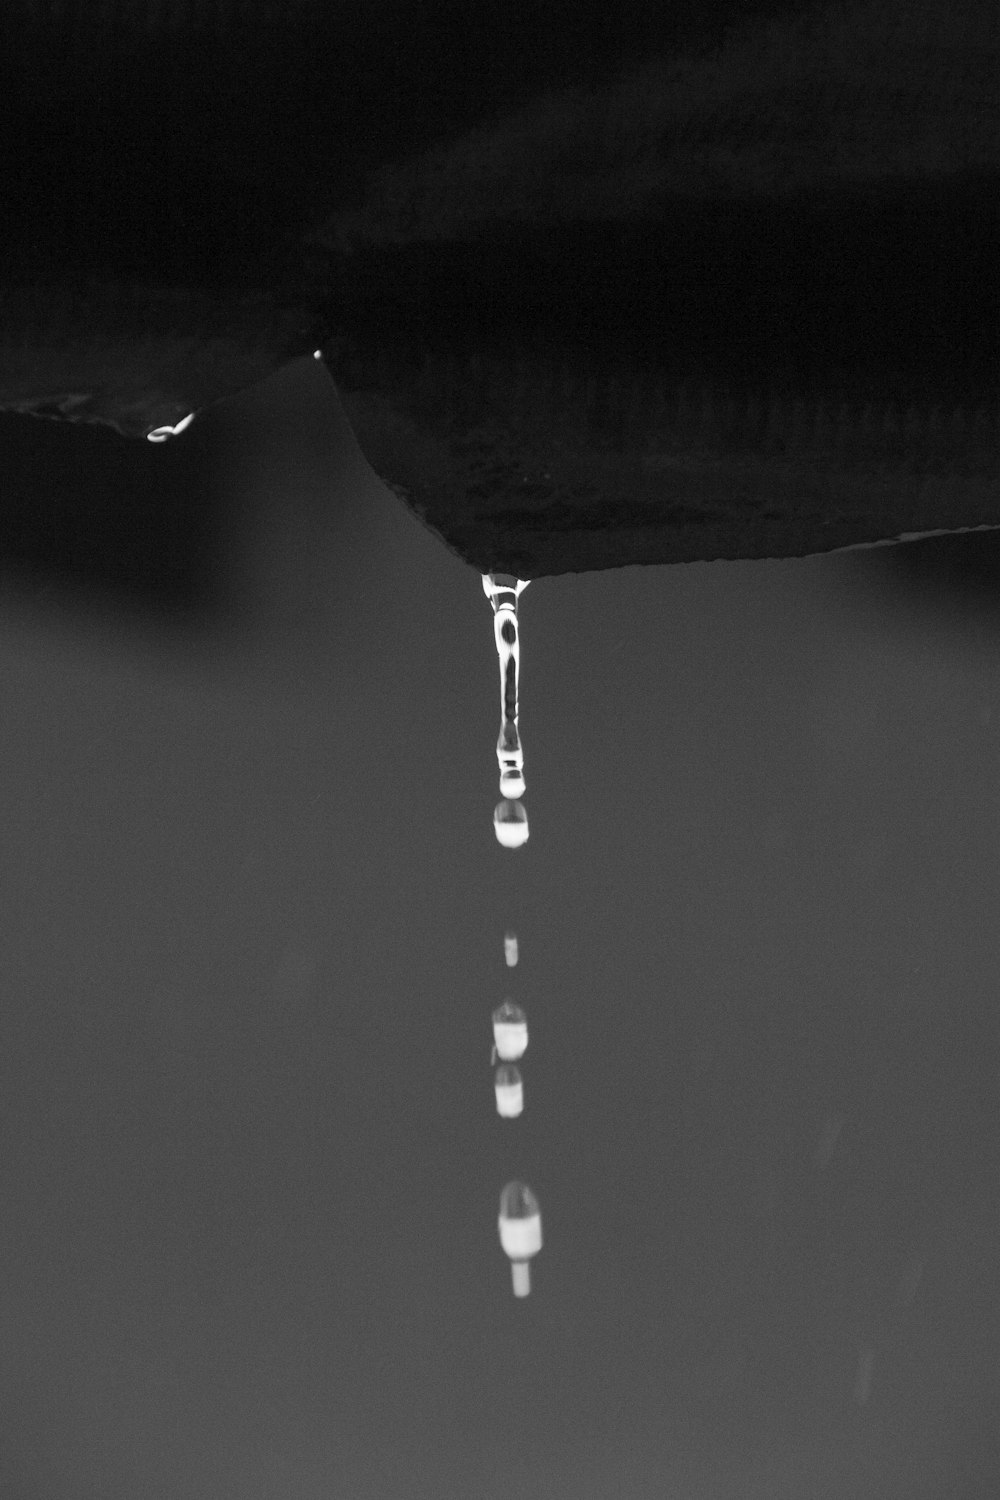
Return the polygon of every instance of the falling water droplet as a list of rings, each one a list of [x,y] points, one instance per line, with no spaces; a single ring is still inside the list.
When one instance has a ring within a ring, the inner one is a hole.
[[[537,1198],[524,1182],[512,1181],[505,1186],[501,1194],[498,1224],[502,1248],[511,1260],[513,1290],[516,1297],[526,1297],[530,1292],[530,1260],[542,1248],[542,1237],[540,1208]]]
[[[525,1051],[528,1044],[528,1032],[526,1015],[523,1009],[508,998],[492,1013],[493,1028],[496,1053],[503,1061],[513,1061],[519,1059]]]
[[[192,411],[175,425],[171,426],[167,425],[158,427],[151,430],[146,434],[147,441],[154,443],[162,443],[172,436],[177,435],[185,430],[194,420],[195,413]]]
[[[505,961],[508,967],[512,967],[517,965],[519,956],[518,941],[516,934],[511,931],[506,931],[504,937],[504,951]]]
[[[526,789],[523,773],[523,753],[516,724],[506,720],[501,726],[497,744],[497,757],[500,770],[500,790],[506,799],[517,799],[524,795]]]
[[[913,1253],[907,1260],[897,1285],[897,1300],[904,1306],[911,1306],[914,1302],[921,1279],[923,1275],[925,1265],[923,1256]]]
[[[505,847],[512,848],[520,847],[527,841],[529,834],[527,814],[523,804],[505,799],[496,805],[494,816],[494,827],[498,842]]]
[[[502,1063],[495,1071],[495,1092],[497,1112],[503,1118],[516,1118],[522,1114],[524,1105],[523,1094],[523,1082],[519,1069],[512,1064]]]

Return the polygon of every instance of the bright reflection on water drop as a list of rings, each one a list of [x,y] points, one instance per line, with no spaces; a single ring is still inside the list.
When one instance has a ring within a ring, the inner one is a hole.
[[[506,931],[504,938],[504,951],[505,961],[508,967],[516,966],[518,962],[518,940],[516,934],[511,931]]]
[[[502,1249],[511,1258],[514,1296],[525,1297],[530,1293],[530,1260],[542,1247],[540,1207],[537,1198],[524,1182],[512,1181],[505,1186],[501,1194],[498,1224]]]
[[[524,844],[529,836],[527,813],[522,803],[505,799],[498,804],[494,813],[494,827],[498,842],[505,847],[516,848]]]
[[[506,1118],[515,1118],[521,1115],[524,1106],[523,1095],[523,1080],[517,1067],[509,1063],[504,1063],[497,1067],[495,1075],[495,1092],[497,1111],[500,1116]]]
[[[508,998],[492,1014],[494,1038],[497,1055],[504,1061],[513,1061],[519,1059],[524,1053],[528,1044],[528,1032],[526,1015],[523,1009]]]
[[[146,435],[147,441],[155,443],[165,442],[170,437],[183,432],[194,420],[195,413],[191,412],[173,426],[163,426],[152,429]]]

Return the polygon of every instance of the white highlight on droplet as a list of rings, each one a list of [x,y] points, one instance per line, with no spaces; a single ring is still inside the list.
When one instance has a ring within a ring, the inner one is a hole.
[[[513,967],[517,965],[518,961],[519,952],[517,935],[512,931],[506,931],[504,938],[504,954],[507,967]]]
[[[166,441],[169,437],[177,435],[184,431],[194,420],[195,413],[192,411],[174,426],[163,426],[152,429],[146,435],[148,442],[159,443]]]

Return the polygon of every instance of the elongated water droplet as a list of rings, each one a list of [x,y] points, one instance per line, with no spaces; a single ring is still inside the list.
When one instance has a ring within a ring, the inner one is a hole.
[[[495,1092],[497,1112],[503,1118],[515,1118],[521,1115],[524,1106],[523,1093],[523,1082],[519,1069],[511,1063],[504,1063],[497,1067],[495,1075]]]
[[[497,757],[500,770],[500,791],[506,799],[517,799],[524,795],[526,789],[523,773],[523,755],[517,725],[512,721],[502,723],[497,745]]]
[[[150,430],[146,435],[148,441],[154,443],[160,443],[182,432],[193,422],[195,414],[193,411],[172,426],[161,426]]]
[[[522,802],[505,800],[498,803],[494,813],[494,826],[497,839],[504,847],[513,848],[519,847],[527,841],[529,834],[527,814]]]
[[[518,941],[516,934],[511,931],[506,931],[504,938],[504,951],[505,961],[508,967],[512,967],[517,965],[519,956]]]
[[[525,789],[523,770],[524,759],[518,731],[520,646],[519,641],[518,598],[530,581],[503,574],[485,574],[482,578],[484,592],[490,600],[494,613],[494,632],[500,672],[500,708],[501,727],[497,747],[501,794],[508,799],[523,796]]]
[[[506,999],[493,1013],[492,1019],[495,1045],[498,1056],[504,1061],[515,1061],[523,1055],[528,1044],[528,1032],[526,1016],[524,1010],[510,999]]]
[[[526,1297],[530,1292],[530,1275],[529,1260],[542,1249],[542,1233],[539,1200],[527,1185],[519,1181],[510,1181],[501,1192],[498,1225],[502,1248],[511,1260],[513,1290],[516,1297]]]

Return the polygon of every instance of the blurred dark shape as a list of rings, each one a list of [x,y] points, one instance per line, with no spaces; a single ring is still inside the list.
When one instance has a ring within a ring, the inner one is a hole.
[[[181,436],[162,446],[132,443],[108,428],[32,422],[0,413],[0,451],[3,455],[4,502],[0,509],[0,574],[32,589],[79,605],[112,603],[117,610],[153,621],[193,628],[214,624],[228,608],[227,531],[215,477],[215,460],[203,437],[187,442]]]

